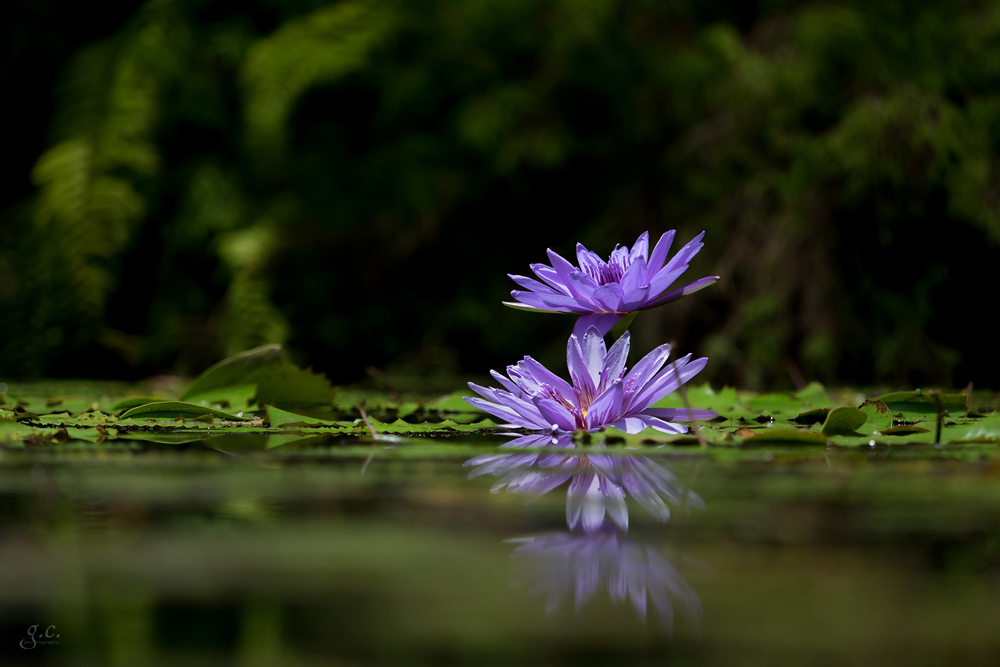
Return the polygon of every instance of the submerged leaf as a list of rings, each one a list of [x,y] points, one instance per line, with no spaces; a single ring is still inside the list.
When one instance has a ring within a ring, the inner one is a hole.
[[[823,433],[819,433],[795,429],[789,429],[769,428],[760,431],[754,435],[745,439],[743,444],[763,444],[767,443],[782,444],[792,444],[825,445],[827,441],[827,436]]]

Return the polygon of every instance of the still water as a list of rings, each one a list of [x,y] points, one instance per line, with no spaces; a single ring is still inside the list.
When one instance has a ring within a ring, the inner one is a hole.
[[[856,449],[797,446],[781,449],[604,446],[543,438],[463,436],[435,442],[427,439],[267,441],[267,436],[239,435],[194,442],[133,441],[101,446],[70,443],[28,453],[4,452],[0,464],[0,637],[3,664],[101,665],[620,664],[695,665],[1000,664],[1000,464],[973,446]]]

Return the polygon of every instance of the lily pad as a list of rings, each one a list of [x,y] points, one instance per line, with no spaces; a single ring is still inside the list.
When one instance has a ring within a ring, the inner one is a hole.
[[[843,406],[834,409],[830,411],[822,427],[822,432],[827,435],[844,435],[853,434],[868,420],[868,416],[863,410],[856,408]]]
[[[181,399],[186,401],[210,392],[253,384],[257,385],[256,402],[262,405],[312,405],[329,404],[333,397],[333,390],[328,380],[322,375],[314,373],[307,369],[301,369],[285,360],[281,346],[276,344],[252,349],[229,358],[211,367],[195,380],[181,395]]]
[[[250,418],[235,414],[231,414],[211,407],[179,401],[158,401],[160,402],[149,403],[129,410],[122,415],[121,419],[174,419],[178,418],[193,419],[208,415],[227,421],[244,421]]]
[[[899,412],[925,414],[937,414],[938,409],[935,397],[931,394],[920,392],[897,392],[879,396],[878,400],[885,404],[894,413]],[[942,409],[951,412],[966,412],[968,408],[965,394],[939,394]]]
[[[762,430],[756,434],[745,439],[744,444],[789,444],[822,445],[827,444],[827,436],[823,433],[812,432],[796,429],[769,428]]]
[[[333,426],[331,427],[342,426],[338,422],[330,420],[326,420],[294,413],[271,406],[266,407],[268,419],[271,428],[301,426]]]

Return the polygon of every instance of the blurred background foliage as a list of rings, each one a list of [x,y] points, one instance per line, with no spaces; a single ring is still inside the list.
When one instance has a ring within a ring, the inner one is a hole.
[[[720,274],[719,285],[638,318],[632,328],[642,351],[668,339],[711,358],[705,378],[751,388],[792,386],[803,378],[835,383],[996,384],[996,277],[1000,247],[1000,5],[989,1],[837,2],[665,0],[340,0],[149,0],[88,7],[42,0],[11,0],[3,10],[2,88],[7,91],[7,171],[0,209],[0,375],[138,378],[161,372],[193,374],[225,356],[263,343],[284,342],[295,358],[343,383],[365,376],[450,376],[504,366],[529,353],[558,366],[571,318],[517,313],[499,305],[514,286],[505,273],[524,273],[549,247],[570,255],[578,240],[604,255],[643,232],[678,228],[680,244],[704,229],[707,244],[685,277]]]

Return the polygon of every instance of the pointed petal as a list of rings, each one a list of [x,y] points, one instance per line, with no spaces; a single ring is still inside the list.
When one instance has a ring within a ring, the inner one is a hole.
[[[644,308],[644,304],[648,299],[651,289],[647,284],[624,294],[620,308],[625,312],[632,312]]]
[[[639,392],[633,395],[631,400],[626,409],[629,414],[640,412],[657,402],[677,389],[679,385],[686,382],[703,369],[707,362],[707,358],[701,358],[687,363],[689,356],[676,362],[676,367],[672,364],[665,368]]]
[[[597,392],[590,370],[584,360],[579,340],[575,335],[571,335],[568,340],[567,349],[567,364],[572,382],[575,388],[590,400]]]
[[[619,430],[630,434],[636,434],[646,429],[646,424],[642,419],[629,417],[631,418],[620,419],[609,425]]]
[[[587,412],[586,419],[588,430],[595,430],[603,427],[615,421],[623,412],[623,390],[620,382],[616,382],[594,400]]]
[[[653,308],[679,299],[683,297],[701,290],[719,281],[719,276],[709,276],[697,280],[681,288],[665,293],[646,303],[641,309],[646,309]]]
[[[639,236],[632,248],[629,257],[629,261],[634,264],[638,258],[642,258],[644,264],[648,255],[649,239],[648,230]]]
[[[548,285],[528,277],[512,274],[507,275],[516,283],[525,289],[543,294],[555,294],[560,293]]]
[[[653,378],[667,360],[671,349],[670,344],[664,344],[655,348],[640,360],[626,377],[623,384],[627,397],[637,393]]]
[[[535,398],[534,403],[537,408],[548,424],[555,430],[572,431],[576,431],[576,424],[575,419],[571,413],[564,407],[552,399],[544,398]]]
[[[563,379],[550,371],[541,364],[529,356],[526,356],[522,362],[536,382],[544,383],[553,387],[560,396],[571,402],[575,402],[575,393],[572,386]]]
[[[608,383],[620,379],[622,375],[630,348],[630,335],[627,330],[613,345],[604,357],[604,362],[601,369],[599,382],[601,386],[607,386]]]
[[[661,236],[647,262],[647,269],[649,273],[655,275],[664,265],[671,245],[676,233],[676,230],[669,230]]]
[[[634,260],[626,270],[620,282],[623,293],[628,293],[646,284],[647,271],[645,257],[641,256]]]
[[[542,281],[546,283],[558,292],[568,295],[570,295],[570,291],[561,280],[557,271],[553,268],[547,265],[539,263],[529,265],[529,267]]]
[[[607,350],[603,335],[596,327],[591,326],[585,333],[580,343],[583,360],[590,374],[591,379],[595,386],[599,383],[601,371],[607,354]]]
[[[719,415],[717,412],[711,410],[693,409],[690,411],[684,408],[647,408],[641,413],[669,421],[690,421],[692,413],[696,421],[711,419]]]

